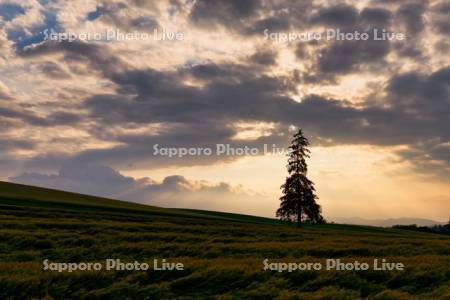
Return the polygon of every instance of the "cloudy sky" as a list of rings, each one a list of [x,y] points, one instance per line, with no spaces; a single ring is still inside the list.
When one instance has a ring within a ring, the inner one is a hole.
[[[316,184],[324,215],[329,218],[358,216],[366,218],[421,217],[444,221],[448,219],[450,210],[450,1],[306,1],[254,0],[88,1],[0,0],[0,179],[105,196],[169,207],[188,207],[273,216],[279,202],[280,187],[286,175],[284,155],[271,152],[264,154],[264,145],[286,148],[293,130],[302,127],[312,143],[309,175]],[[248,147],[259,151],[257,155],[193,155],[171,158],[154,152],[155,145],[164,148],[216,148],[218,144],[227,144],[234,148]],[[392,39],[380,39],[374,30],[389,32]],[[340,38],[326,34],[339,31],[346,35]],[[365,39],[356,39],[356,33],[367,35]],[[290,34],[295,40],[283,39]]]

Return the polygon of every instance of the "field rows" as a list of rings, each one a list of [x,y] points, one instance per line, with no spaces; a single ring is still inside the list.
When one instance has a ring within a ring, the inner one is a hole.
[[[334,225],[308,226],[302,230],[292,227],[185,217],[138,215],[105,210],[93,212],[57,208],[2,205],[0,211],[0,299],[12,298],[85,299],[147,299],[170,298],[191,299],[204,298],[239,299],[356,299],[360,298],[377,299],[450,299],[450,239],[444,236],[365,227]],[[182,271],[92,271],[65,273],[42,271],[44,258],[57,262],[99,262],[107,258],[119,258],[123,261],[151,261],[155,258],[185,263],[186,268]],[[289,273],[263,270],[262,260],[266,258],[274,261],[293,262],[323,262],[328,258],[340,258],[344,261],[372,262],[375,257],[405,263],[406,271],[300,271]]]

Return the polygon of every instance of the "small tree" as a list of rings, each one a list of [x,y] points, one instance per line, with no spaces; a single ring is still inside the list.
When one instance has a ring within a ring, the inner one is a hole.
[[[312,223],[321,223],[325,221],[321,215],[321,207],[316,202],[317,197],[315,193],[314,183],[307,178],[307,169],[306,158],[309,158],[309,141],[303,134],[301,129],[295,134],[289,148],[287,169],[289,174],[285,182],[281,187],[283,195],[280,199],[280,206],[275,215],[283,220],[292,221],[297,221],[298,227],[301,227],[303,215]]]

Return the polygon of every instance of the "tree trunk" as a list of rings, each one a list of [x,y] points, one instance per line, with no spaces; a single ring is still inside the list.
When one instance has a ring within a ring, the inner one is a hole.
[[[302,202],[303,194],[301,191],[301,186],[300,181],[297,182],[298,196],[298,202],[297,219],[297,227],[300,228],[302,227],[301,221],[302,222],[301,218],[302,208]]]

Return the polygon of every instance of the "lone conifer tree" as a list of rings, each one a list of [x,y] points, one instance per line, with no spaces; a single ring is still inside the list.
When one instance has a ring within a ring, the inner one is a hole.
[[[321,223],[325,221],[321,215],[321,207],[316,202],[317,197],[315,193],[314,183],[307,178],[307,169],[306,158],[309,158],[309,141],[303,134],[302,130],[301,129],[295,134],[289,148],[287,169],[289,174],[285,182],[281,187],[283,195],[280,199],[281,203],[279,208],[276,213],[276,216],[283,220],[292,221],[297,220],[298,227],[301,227],[302,219],[303,215],[312,223]]]

